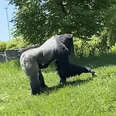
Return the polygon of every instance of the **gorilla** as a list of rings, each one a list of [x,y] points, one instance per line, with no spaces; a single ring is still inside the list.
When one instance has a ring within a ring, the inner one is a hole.
[[[91,73],[93,77],[95,74],[95,72],[91,69],[86,67],[78,66],[80,65],[71,64],[69,61],[69,56],[72,52],[73,54],[73,35],[71,34],[62,34],[60,35],[56,35],[47,40],[44,44],[39,47],[35,48],[32,48],[27,50],[22,53],[20,59],[20,63],[22,68],[29,78],[30,82],[31,90],[33,95],[38,94],[40,94],[42,89],[47,87],[45,84],[44,79],[42,74],[41,69],[48,67],[49,64],[53,61],[55,61],[56,69],[60,78],[60,84],[62,85],[66,83],[66,78],[69,77],[77,75],[79,75],[82,73]]]

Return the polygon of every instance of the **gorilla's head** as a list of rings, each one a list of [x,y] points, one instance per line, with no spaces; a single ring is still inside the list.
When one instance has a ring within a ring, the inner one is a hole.
[[[74,50],[73,39],[73,35],[71,34],[61,34],[63,35],[58,35],[56,36],[56,40],[58,48],[60,51],[61,53],[62,51],[64,55],[65,53],[68,54],[68,55],[72,53],[71,52],[75,51]],[[64,51],[65,51],[65,52],[64,53]],[[67,52],[68,53],[66,53],[66,52]]]

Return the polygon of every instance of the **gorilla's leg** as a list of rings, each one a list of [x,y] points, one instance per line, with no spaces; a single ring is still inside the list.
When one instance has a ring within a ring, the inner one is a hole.
[[[83,73],[89,73],[93,74],[94,71],[90,68],[81,66],[79,65],[71,64],[67,64],[66,67],[67,67],[65,71],[66,71],[67,78],[68,77],[82,74]]]
[[[95,73],[91,68],[83,67],[78,65],[72,64],[69,63],[68,60],[62,60],[64,61],[57,60],[56,63],[56,69],[57,67],[56,71],[57,70],[60,77],[60,83],[61,85],[66,83],[66,78],[69,77],[82,74],[83,73],[91,73],[93,77],[95,74]]]

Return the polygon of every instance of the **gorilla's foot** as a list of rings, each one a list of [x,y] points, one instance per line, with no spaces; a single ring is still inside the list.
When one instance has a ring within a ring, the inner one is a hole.
[[[97,75],[95,71],[92,71],[94,70],[88,67],[85,68],[89,71],[87,72],[90,72],[92,75],[92,77],[96,77]]]
[[[40,94],[40,90],[35,89],[37,90],[32,90],[32,95],[35,95]]]
[[[32,81],[30,84],[31,86],[31,91],[32,95],[40,94],[40,85],[39,84]],[[33,83],[32,84],[32,82],[33,82]]]

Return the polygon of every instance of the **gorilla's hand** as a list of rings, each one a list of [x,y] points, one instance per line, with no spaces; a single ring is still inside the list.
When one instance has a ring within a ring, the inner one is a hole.
[[[92,77],[97,77],[97,75],[95,71],[88,67],[85,68],[89,71],[87,72],[90,72],[92,75]]]

